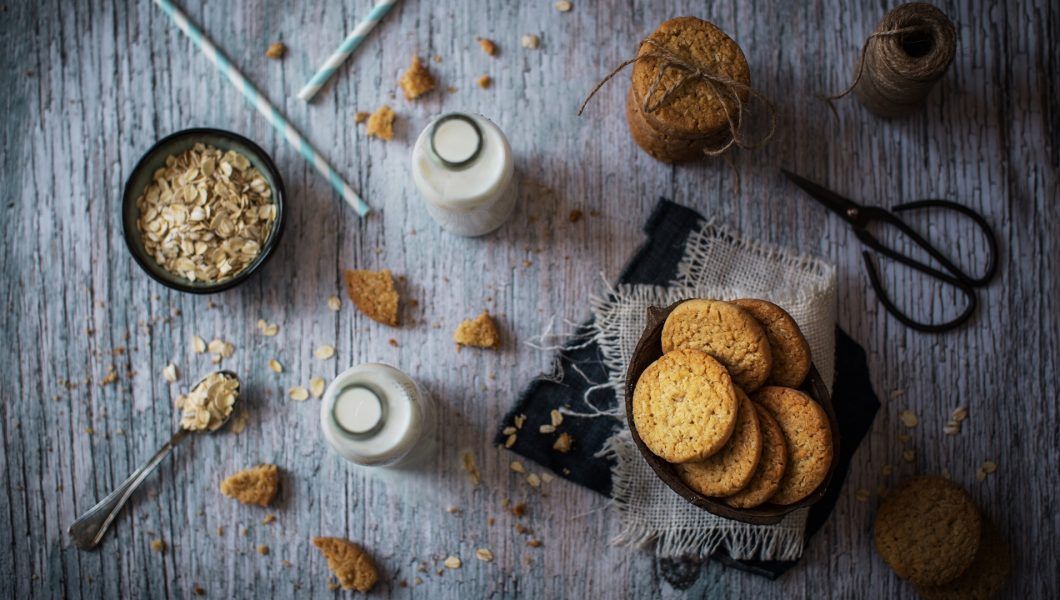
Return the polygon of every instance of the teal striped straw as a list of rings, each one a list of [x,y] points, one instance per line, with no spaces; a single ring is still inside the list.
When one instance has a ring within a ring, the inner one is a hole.
[[[153,0],[173,20],[176,25],[226,77],[273,127],[317,170],[355,211],[363,218],[371,209],[359,196],[291,124],[230,62],[204,34],[198,27],[191,23],[185,14],[170,0]]]
[[[334,74],[338,68],[363,41],[371,31],[399,0],[380,0],[371,10],[367,16],[350,32],[339,47],[323,64],[299,92],[298,97],[304,101],[309,102]]]

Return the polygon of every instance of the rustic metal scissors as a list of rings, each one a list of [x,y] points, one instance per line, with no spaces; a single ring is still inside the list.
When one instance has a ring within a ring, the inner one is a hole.
[[[877,270],[867,250],[862,253],[872,287],[886,310],[902,323],[919,331],[937,333],[955,329],[967,321],[975,311],[978,303],[976,288],[986,286],[996,274],[998,249],[996,238],[990,226],[980,214],[963,205],[941,199],[927,199],[895,205],[889,210],[879,207],[861,205],[802,177],[781,168],[782,173],[822,204],[841,217],[852,227],[857,238],[866,246],[885,256],[960,290],[967,300],[967,305],[961,314],[949,321],[937,324],[919,322],[900,311],[883,290]],[[920,209],[943,209],[955,211],[968,217],[977,225],[986,237],[989,250],[984,276],[975,277],[965,272],[894,213]],[[867,230],[871,223],[880,223],[895,227],[941,266],[941,270],[890,248]]]

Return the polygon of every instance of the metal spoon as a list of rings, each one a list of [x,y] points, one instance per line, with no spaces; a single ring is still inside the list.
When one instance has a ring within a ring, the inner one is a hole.
[[[98,545],[107,530],[133,493],[169,452],[186,438],[191,431],[181,426],[163,447],[144,464],[130,475],[122,484],[80,517],[71,525],[68,531],[77,547],[84,550],[91,549]],[[236,374],[225,370],[215,372],[236,380],[236,405],[239,397],[239,380]],[[213,430],[202,430],[211,433],[221,430],[227,423],[235,412],[235,404],[219,427]],[[190,389],[195,389],[214,373],[209,373]]]

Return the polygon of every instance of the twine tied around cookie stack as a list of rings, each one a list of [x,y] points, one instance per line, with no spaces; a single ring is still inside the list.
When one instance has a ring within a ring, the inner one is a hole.
[[[776,126],[775,108],[767,98],[749,84],[746,61],[740,48],[713,24],[693,17],[682,17],[665,22],[654,33],[639,44],[637,56],[623,62],[596,84],[579,108],[578,115],[582,114],[590,101],[603,86],[625,68],[634,64],[634,79],[627,96],[627,120],[635,141],[654,158],[669,163],[680,162],[704,156],[721,156],[733,147],[752,149],[762,146],[772,137]],[[752,139],[746,132],[748,105],[752,99],[763,103],[770,116],[769,129],[758,139]],[[718,64],[710,64],[691,55],[691,48],[697,44],[701,46],[714,45],[720,49]],[[700,123],[701,115],[715,112],[719,107],[723,115],[719,128]],[[645,90],[638,91],[638,63],[649,63]],[[680,102],[689,104],[693,114],[663,114]],[[688,53],[676,51],[665,43],[675,39],[688,40]],[[698,88],[707,90],[706,98],[700,98]]]
[[[944,75],[955,55],[957,35],[954,24],[941,10],[927,3],[910,3],[901,5],[887,13],[863,45],[854,81],[846,90],[837,95],[823,98],[835,112],[832,102],[854,92],[862,104],[875,115],[887,118],[903,116],[918,108],[939,79]]]

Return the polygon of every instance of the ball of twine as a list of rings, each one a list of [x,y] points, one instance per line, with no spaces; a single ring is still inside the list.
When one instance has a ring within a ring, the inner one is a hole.
[[[895,117],[908,114],[918,107],[947,69],[955,56],[957,35],[953,22],[940,10],[927,3],[907,3],[894,9],[885,15],[874,32],[865,42],[853,84],[841,94],[828,98],[829,101],[841,98],[853,91],[865,107],[880,117]]]

